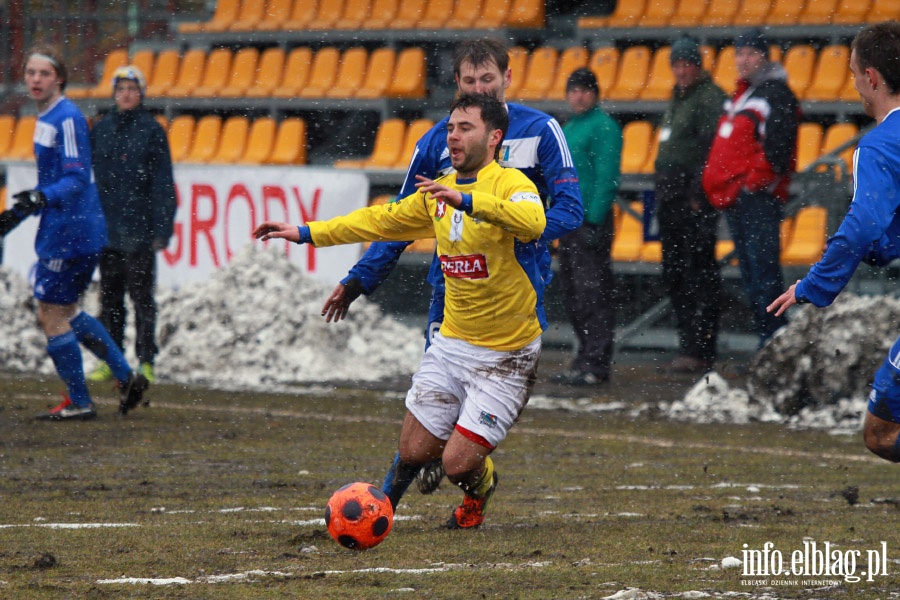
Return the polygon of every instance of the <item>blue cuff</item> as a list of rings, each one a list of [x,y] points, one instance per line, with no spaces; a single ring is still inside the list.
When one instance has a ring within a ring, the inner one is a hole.
[[[309,226],[298,226],[299,238],[299,244],[312,244],[312,240]]]
[[[462,199],[461,204],[459,208],[465,212],[466,214],[471,215],[473,208],[473,199],[471,194],[461,193]]]

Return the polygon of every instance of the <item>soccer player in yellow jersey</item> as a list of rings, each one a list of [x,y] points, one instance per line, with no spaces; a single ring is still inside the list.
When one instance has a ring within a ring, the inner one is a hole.
[[[534,383],[541,346],[540,332],[547,326],[543,306],[543,282],[538,264],[539,238],[545,227],[544,209],[535,186],[521,171],[501,167],[495,160],[508,126],[507,112],[501,101],[484,94],[462,94],[452,104],[447,129],[447,141],[454,172],[434,180],[420,177],[416,193],[390,204],[369,207],[323,222],[313,222],[301,227],[279,222],[264,222],[252,232],[257,240],[280,239],[325,246],[366,241],[435,238],[446,283],[445,319],[423,359],[406,398],[407,413],[402,424],[398,460],[383,487],[395,508],[409,482],[422,465],[440,457],[449,480],[461,488],[465,497],[446,525],[452,529],[478,527],[483,521],[486,507],[498,483],[490,454],[504,438],[527,403]],[[405,480],[406,485],[392,486],[393,479]]]

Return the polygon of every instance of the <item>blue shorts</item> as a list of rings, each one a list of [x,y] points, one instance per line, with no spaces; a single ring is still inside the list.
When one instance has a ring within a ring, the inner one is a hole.
[[[869,396],[868,411],[873,415],[878,418],[900,424],[900,337],[895,342],[875,375],[872,391]]]
[[[36,267],[33,294],[37,300],[51,304],[67,305],[76,303],[89,285],[94,271],[99,261],[100,253],[86,256],[69,259],[40,259]]]

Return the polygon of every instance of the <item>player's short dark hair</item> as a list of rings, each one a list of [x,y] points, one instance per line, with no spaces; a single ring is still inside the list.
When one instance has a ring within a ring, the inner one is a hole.
[[[856,51],[856,59],[860,69],[874,68],[882,75],[888,87],[890,94],[894,95],[900,92],[900,24],[896,21],[888,21],[868,26],[858,33],[852,42],[851,49]]]
[[[454,75],[459,76],[462,64],[468,62],[477,67],[491,63],[495,63],[501,72],[505,74],[509,66],[509,49],[505,43],[495,38],[484,37],[465,41],[459,44],[455,50],[453,67]]]
[[[58,76],[62,81],[60,88],[64,92],[68,80],[67,71],[62,52],[55,46],[47,43],[40,42],[33,45],[28,51],[25,56],[25,60],[22,67],[23,73],[29,59],[32,55],[37,54],[49,59],[55,70]]]
[[[509,117],[505,104],[493,96],[480,93],[464,93],[458,95],[453,101],[450,108],[451,113],[458,109],[466,109],[474,107],[480,108],[482,118],[488,130],[500,129],[502,133],[501,139],[496,148],[498,152],[508,131]]]

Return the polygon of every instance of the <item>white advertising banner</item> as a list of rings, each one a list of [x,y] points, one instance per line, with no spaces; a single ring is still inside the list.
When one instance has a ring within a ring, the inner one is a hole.
[[[176,287],[208,278],[215,270],[228,264],[236,254],[252,242],[251,233],[258,224],[267,220],[285,221],[299,225],[313,220],[326,220],[367,205],[369,188],[368,179],[363,173],[311,167],[257,167],[177,164],[174,170],[178,201],[174,232],[168,248],[158,255],[158,280],[160,285]],[[287,257],[303,271],[325,283],[336,283],[361,256],[362,244],[317,249],[311,246],[277,242],[282,246]],[[3,265],[27,276],[35,261],[34,242],[38,219],[30,217],[4,239]],[[35,187],[36,175],[34,163],[9,163],[7,167],[7,190],[11,194]]]

